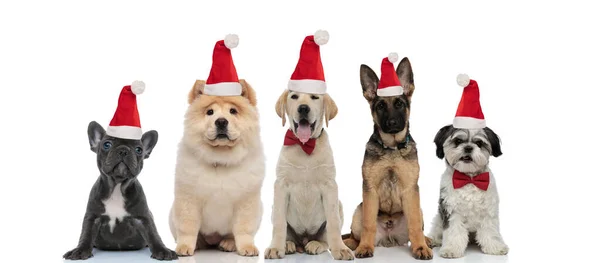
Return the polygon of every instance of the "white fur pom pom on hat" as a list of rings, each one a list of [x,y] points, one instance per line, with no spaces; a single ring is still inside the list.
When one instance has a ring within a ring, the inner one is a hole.
[[[237,47],[239,43],[239,39],[238,35],[234,34],[229,34],[225,37],[224,42],[225,46],[230,49],[236,48]]]
[[[466,74],[458,74],[457,78],[457,82],[459,86],[464,87],[465,87],[470,84],[470,79],[468,75]]]
[[[142,81],[134,81],[131,85],[131,89],[134,94],[138,95],[142,94],[145,90],[145,83]]]
[[[324,30],[317,30],[314,35],[314,40],[317,45],[323,45],[327,44],[329,39],[329,35],[328,31]]]
[[[395,52],[393,52],[388,55],[388,60],[392,63],[393,63],[397,62],[399,57],[397,53]]]

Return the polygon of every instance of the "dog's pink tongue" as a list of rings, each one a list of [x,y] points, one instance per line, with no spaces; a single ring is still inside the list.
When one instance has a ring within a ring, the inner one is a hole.
[[[297,129],[297,135],[299,139],[302,143],[306,143],[310,138],[311,134],[311,130],[309,125],[299,125]]]

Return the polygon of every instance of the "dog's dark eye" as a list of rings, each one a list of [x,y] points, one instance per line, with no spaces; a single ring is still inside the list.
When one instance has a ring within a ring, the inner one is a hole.
[[[298,96],[295,94],[294,93],[291,97],[291,99],[295,99],[294,100],[298,99]]]
[[[395,107],[398,108],[402,108],[404,106],[402,102],[400,100],[396,100],[394,104]]]
[[[476,141],[475,143],[480,149],[483,145],[483,142],[481,141]]]
[[[233,114],[234,115],[238,113],[239,112],[235,109],[234,108],[230,109],[230,114]]]
[[[143,153],[143,149],[141,147],[137,147],[136,146],[135,151],[138,155],[141,155]]]
[[[211,108],[210,110],[208,110],[206,114],[209,115],[209,116],[214,114],[214,112]]]
[[[456,145],[459,145],[463,143],[464,141],[461,139],[455,139],[455,141],[454,141]]]
[[[377,104],[376,107],[378,110],[383,110],[385,107],[385,103],[383,102],[381,102]]]
[[[105,150],[109,150],[112,146],[112,143],[107,141],[107,143],[106,141],[103,145],[103,149]]]
[[[311,99],[314,100],[320,99],[319,98],[319,97],[314,95],[311,95]]]

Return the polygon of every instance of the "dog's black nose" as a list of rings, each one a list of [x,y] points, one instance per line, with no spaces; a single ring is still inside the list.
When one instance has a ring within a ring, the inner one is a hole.
[[[465,146],[464,149],[465,153],[471,153],[473,151],[473,147],[471,146]]]
[[[228,120],[224,118],[219,118],[215,121],[215,125],[218,127],[216,128],[226,128],[228,124]]]
[[[126,149],[119,149],[118,152],[119,155],[123,157],[128,155],[129,151]]]
[[[390,127],[393,127],[397,125],[398,123],[395,119],[391,119],[387,121],[387,125]]]
[[[304,104],[300,105],[299,105],[298,109],[298,113],[303,114],[308,114],[310,111],[310,107],[308,105]]]

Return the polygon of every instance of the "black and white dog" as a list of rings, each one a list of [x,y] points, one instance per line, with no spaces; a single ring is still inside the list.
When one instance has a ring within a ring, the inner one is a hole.
[[[439,159],[445,159],[446,169],[442,176],[440,194],[438,214],[434,217],[432,229],[429,235],[433,246],[441,246],[439,253],[443,258],[455,258],[462,257],[469,243],[476,242],[485,254],[503,255],[508,253],[509,249],[504,242],[499,230],[499,198],[494,177],[488,166],[490,156],[498,157],[502,155],[499,137],[488,127],[477,129],[458,129],[451,124],[440,129],[434,140],[437,148],[436,153]]]
[[[64,254],[65,259],[77,260],[90,258],[94,247],[103,250],[138,250],[146,247],[150,248],[152,258],[160,260],[172,260],[177,259],[177,254],[164,245],[157,231],[152,214],[149,210],[141,184],[136,179],[143,167],[143,160],[148,158],[158,139],[158,133],[154,130],[144,133],[140,140],[121,139],[106,135],[104,128],[93,120],[88,126],[88,136],[91,149],[97,156],[97,164],[100,171],[100,175],[91,190],[83,223],[79,243],[76,248]]]

